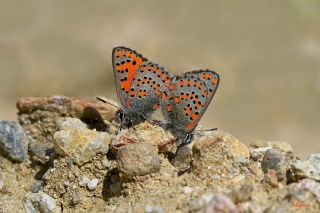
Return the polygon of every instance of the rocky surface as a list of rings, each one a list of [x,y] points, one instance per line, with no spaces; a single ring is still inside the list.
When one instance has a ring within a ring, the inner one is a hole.
[[[18,114],[18,120],[30,138],[30,143],[29,148],[33,158],[43,163],[48,162],[51,156],[55,154],[55,151],[53,147],[53,138],[54,134],[57,130],[57,123],[61,118],[68,117],[77,118],[87,124],[89,129],[111,133],[116,131],[115,123],[117,108],[97,100],[80,99],[76,98],[61,96],[53,96],[49,97],[40,98],[34,97],[22,98],[17,102]],[[117,104],[111,100],[107,100],[111,103],[116,106]]]
[[[173,135],[156,125],[148,122],[142,123],[116,134],[117,124],[110,118],[102,123],[108,123],[109,127],[104,131],[91,127],[100,125],[99,120],[96,125],[92,119],[90,125],[76,116],[71,116],[72,108],[57,108],[58,99],[51,103],[39,102],[47,105],[47,109],[40,106],[33,108],[36,104],[26,104],[31,111],[23,111],[19,118],[30,118],[35,115],[37,124],[31,123],[23,125],[27,136],[37,143],[47,137],[54,154],[49,160],[40,163],[33,153],[28,153],[34,157],[27,158],[19,164],[12,162],[5,157],[0,156],[0,212],[16,212],[20,210],[27,212],[162,212],[304,212],[320,212],[319,159],[319,154],[314,154],[305,160],[299,160],[288,143],[259,141],[247,146],[230,134],[221,130],[211,131],[196,131],[194,139],[190,144],[177,148]],[[37,114],[45,111],[40,120]],[[56,113],[58,109],[62,110],[62,114]],[[44,129],[51,130],[45,134]],[[36,137],[38,133],[42,136]]]

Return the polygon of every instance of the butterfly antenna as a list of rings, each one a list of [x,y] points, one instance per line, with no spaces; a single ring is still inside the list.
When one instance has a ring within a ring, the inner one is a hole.
[[[215,131],[219,129],[217,128],[213,128],[209,129],[205,129],[195,130],[195,132],[202,132]]]
[[[102,97],[98,97],[97,95],[96,99],[104,103],[106,103],[118,109],[119,109],[119,107],[106,100],[106,99]]]

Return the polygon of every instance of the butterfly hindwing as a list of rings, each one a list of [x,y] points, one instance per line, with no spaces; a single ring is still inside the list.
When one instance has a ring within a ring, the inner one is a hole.
[[[219,85],[220,78],[218,74],[216,72],[209,70],[196,70],[188,72],[187,72],[181,75],[187,77],[192,77],[197,78],[205,82],[207,86],[208,91],[207,96],[208,96],[207,101],[207,106],[209,105]]]
[[[192,77],[178,76],[172,80],[174,88],[170,93],[170,97],[168,99],[164,110],[166,115],[167,119],[174,130],[182,134],[187,134],[193,131],[196,126],[204,113],[207,107],[207,87],[205,83],[201,80],[197,78]]]
[[[147,61],[143,56],[135,51],[125,47],[117,47],[113,49],[112,56],[112,60],[113,66],[117,92],[118,100],[123,111],[126,113],[128,106],[129,91],[131,87],[132,80],[136,71],[141,65]]]

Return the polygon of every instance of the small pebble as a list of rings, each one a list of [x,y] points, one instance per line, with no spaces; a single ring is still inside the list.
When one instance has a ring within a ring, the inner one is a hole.
[[[4,184],[0,179],[0,191],[3,189],[4,185]]]
[[[70,183],[69,181],[64,181],[64,186],[67,187],[71,184]]]
[[[33,193],[37,193],[41,188],[43,183],[43,181],[37,180],[36,180],[32,183],[31,190]]]
[[[97,186],[99,181],[99,180],[95,178],[91,180],[87,183],[87,186],[90,191],[94,190]]]
[[[265,182],[270,184],[270,185],[275,187],[278,186],[278,179],[275,171],[271,169],[272,170],[270,170],[265,174],[264,178]]]
[[[81,176],[80,178],[79,176],[79,185],[83,187],[87,185],[90,180],[90,179],[85,176]]]
[[[111,162],[107,159],[103,159],[101,163],[103,167],[108,168],[112,167],[111,166]]]
[[[182,189],[182,190],[184,194],[188,194],[192,192],[194,189],[188,186],[184,186]]]
[[[80,199],[79,195],[77,193],[73,193],[71,197],[71,205],[75,206],[75,205],[79,204],[81,200]]]
[[[162,213],[164,212],[162,207],[158,206],[148,205],[147,204],[144,208],[145,213]]]
[[[112,193],[116,194],[120,193],[121,189],[121,185],[120,182],[118,182],[110,185],[110,189],[112,192]]]

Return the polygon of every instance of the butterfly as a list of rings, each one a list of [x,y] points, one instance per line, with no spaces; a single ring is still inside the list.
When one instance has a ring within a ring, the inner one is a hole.
[[[112,61],[114,73],[117,97],[120,107],[118,115],[121,124],[121,128],[128,127],[144,121],[149,118],[154,111],[160,107],[162,100],[166,99],[169,91],[172,87],[171,81],[172,75],[162,67],[150,61],[132,49],[124,47],[115,47],[112,52]]]
[[[177,135],[177,144],[180,145],[186,144],[190,142],[192,138],[194,129],[195,129],[210,103],[218,87],[220,79],[219,75],[215,72],[210,70],[197,70],[189,72],[173,77],[171,80],[172,85],[174,89],[169,91],[168,98],[163,102],[164,106],[162,107],[164,115],[168,123],[168,129]]]

